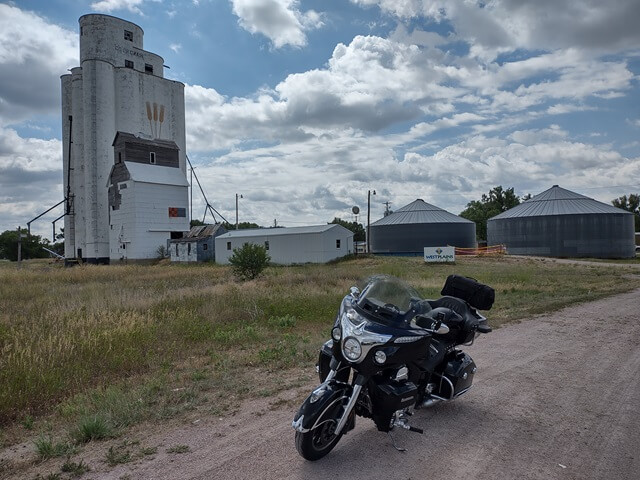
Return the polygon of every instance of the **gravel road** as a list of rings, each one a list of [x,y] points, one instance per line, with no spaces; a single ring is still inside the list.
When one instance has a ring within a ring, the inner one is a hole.
[[[82,478],[129,479],[389,479],[621,479],[640,479],[640,290],[629,293],[569,308],[503,328],[479,338],[476,344],[466,348],[478,365],[474,388],[456,401],[416,412],[412,424],[425,429],[424,436],[402,430],[394,434],[395,442],[408,450],[404,453],[396,452],[388,435],[378,432],[370,420],[359,418],[357,428],[345,436],[326,458],[312,463],[304,460],[296,453],[290,424],[296,408],[313,385],[278,395],[279,406],[269,407],[266,399],[244,403],[236,415],[226,419],[213,418],[151,435],[144,442],[161,446],[155,457],[101,471],[96,469]],[[166,454],[167,447],[178,444],[189,445],[189,452],[181,454]]]

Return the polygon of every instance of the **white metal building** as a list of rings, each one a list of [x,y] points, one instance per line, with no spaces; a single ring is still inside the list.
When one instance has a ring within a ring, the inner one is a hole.
[[[159,247],[165,247],[172,232],[181,233],[188,228],[188,208],[187,199],[184,194],[188,185],[184,174],[177,168],[143,164],[134,162],[123,162],[115,165],[112,170],[109,193],[110,213],[110,257],[112,261],[118,261],[152,259],[157,257]]]
[[[215,238],[216,263],[227,264],[235,248],[240,248],[246,243],[262,245],[266,247],[272,263],[279,264],[324,263],[354,253],[353,238],[353,232],[337,224],[315,226],[245,230],[235,230]]]
[[[109,224],[108,181],[112,167],[117,160],[114,154],[114,142],[117,131],[152,142],[161,139],[172,142],[177,149],[177,165],[172,173],[173,181],[164,188],[160,183],[149,183],[157,198],[173,196],[175,202],[186,206],[188,195],[186,186],[176,190],[176,183],[186,183],[184,88],[182,83],[163,78],[163,58],[143,49],[143,30],[135,24],[107,15],[91,14],[80,17],[80,65],[61,77],[62,93],[62,125],[64,184],[64,193],[68,201],[65,223],[65,255],[66,259],[79,258],[91,263],[106,263],[121,258],[118,248],[111,249],[112,230],[118,226]],[[146,229],[137,229],[129,234],[138,235],[139,247],[127,258],[134,259],[148,258],[151,253],[147,249],[155,249],[161,238],[170,239],[170,232],[156,230],[170,227],[188,231],[188,220],[179,225],[168,214],[167,208],[163,206],[164,217],[156,216]],[[147,165],[154,165],[154,158],[147,158]],[[153,240],[145,241],[141,236],[149,236]],[[185,181],[176,179],[180,173]]]

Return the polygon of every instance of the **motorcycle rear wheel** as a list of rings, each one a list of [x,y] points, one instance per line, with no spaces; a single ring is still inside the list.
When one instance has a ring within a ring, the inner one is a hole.
[[[335,446],[343,435],[343,432],[337,435],[333,433],[337,424],[338,419],[326,419],[328,420],[312,430],[303,433],[296,431],[295,438],[296,447],[300,455],[307,460],[314,461],[326,456]]]

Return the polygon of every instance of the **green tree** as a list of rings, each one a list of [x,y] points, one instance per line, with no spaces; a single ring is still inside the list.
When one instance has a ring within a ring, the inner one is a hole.
[[[46,258],[50,255],[42,249],[43,246],[50,248],[50,244],[48,239],[43,239],[38,235],[27,235],[27,229],[21,229],[21,232],[24,236],[21,241],[21,255],[22,259],[39,258]],[[0,258],[13,261],[17,261],[18,255],[18,230],[5,230],[0,236]]]
[[[239,230],[248,229],[256,229],[261,228],[258,224],[250,222],[239,222],[238,227]],[[227,231],[231,231],[236,229],[236,227],[235,223],[223,222],[222,224]]]
[[[267,252],[265,246],[250,243],[246,243],[240,248],[233,249],[233,255],[229,258],[229,262],[232,266],[234,274],[240,279],[245,280],[256,278],[268,265],[271,259]]]
[[[343,220],[337,217],[336,217],[328,224],[338,224],[346,228],[354,233],[354,242],[365,241],[366,237],[365,232],[363,225],[354,221],[350,222]]]
[[[616,207],[634,213],[635,227],[636,232],[640,231],[640,194],[631,194],[628,196],[624,195],[616,199],[612,200],[612,204]]]
[[[514,192],[514,188],[512,187],[505,190],[502,186],[497,186],[490,190],[488,195],[483,193],[481,200],[475,200],[468,203],[465,210],[460,213],[460,216],[476,223],[476,232],[478,240],[486,240],[487,236],[487,220],[503,212],[520,204],[520,198]]]

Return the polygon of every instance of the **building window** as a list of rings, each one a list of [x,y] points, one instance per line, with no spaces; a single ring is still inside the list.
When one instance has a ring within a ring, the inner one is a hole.
[[[156,164],[156,153],[154,152],[150,152],[150,163],[152,164]]]
[[[118,152],[118,163],[122,163],[122,156],[121,152]]]
[[[268,252],[269,248],[269,241],[265,241],[265,248]]]
[[[336,248],[339,249],[341,248],[341,241],[340,239],[336,239]]]
[[[153,73],[153,65],[149,64],[145,64],[145,72],[149,73]]]
[[[81,25],[80,30],[80,35],[83,36],[83,28]]]
[[[208,243],[207,245],[206,243],[202,245],[204,251],[208,250]]]
[[[132,31],[124,30],[124,40],[130,41],[133,42],[133,33]]]
[[[186,249],[188,250],[187,253],[189,256],[191,252],[191,245],[189,242],[187,245],[188,248]]]
[[[231,250],[231,242],[227,242],[227,250]]]
[[[176,255],[177,256],[179,255],[178,250],[178,245],[177,243],[175,247],[176,253],[175,253]]]
[[[125,67],[133,69],[134,68],[134,64],[133,61],[127,60],[125,60]]]

